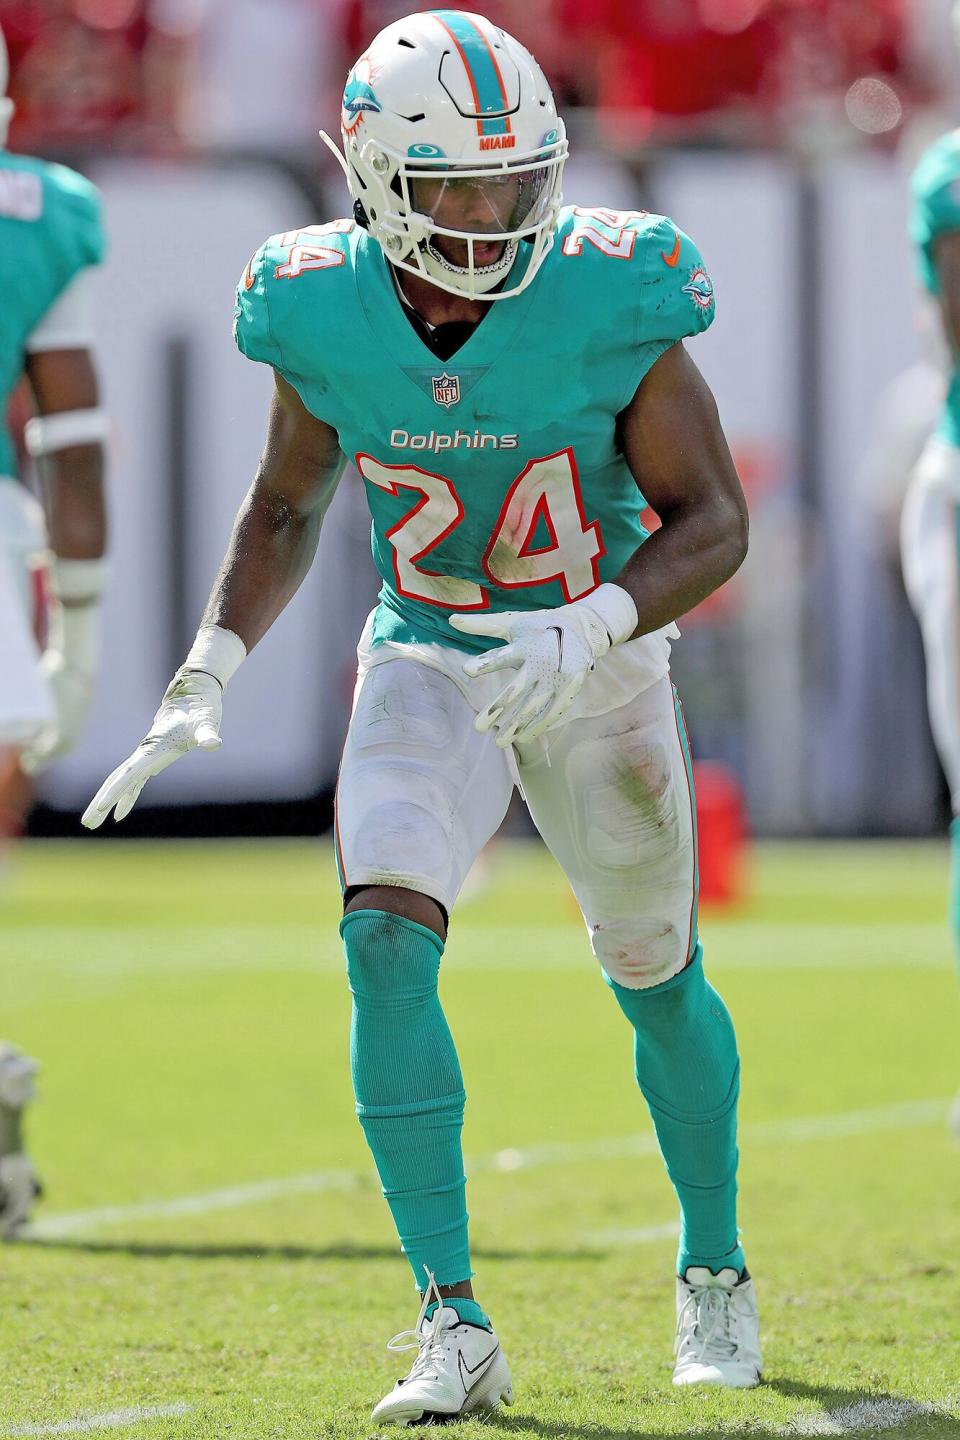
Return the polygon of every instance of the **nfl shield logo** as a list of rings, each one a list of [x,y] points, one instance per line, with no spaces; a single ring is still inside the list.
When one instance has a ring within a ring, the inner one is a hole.
[[[436,403],[448,408],[459,403],[460,399],[460,380],[458,375],[450,376],[445,373],[438,377],[432,377],[433,397]]]

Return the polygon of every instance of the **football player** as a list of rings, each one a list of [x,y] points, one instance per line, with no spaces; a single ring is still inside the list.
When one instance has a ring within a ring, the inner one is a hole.
[[[910,231],[915,245],[921,281],[938,304],[949,355],[950,378],[939,421],[916,466],[901,516],[901,543],[904,583],[920,624],[927,674],[927,700],[931,730],[950,790],[952,811],[949,919],[957,958],[960,962],[960,359],[960,129],[941,136],[922,156],[912,176]],[[960,1139],[960,1094],[951,1111],[951,1127]],[[960,43],[960,3],[953,7],[954,34]]]
[[[481,16],[449,10],[412,15],[383,29],[349,74],[342,102],[342,158],[354,207],[351,217],[274,236],[253,256],[237,288],[236,337],[241,351],[276,372],[266,447],[195,642],[139,748],[104,783],[83,817],[89,827],[127,815],[146,781],[193,747],[218,747],[223,689],[303,580],[346,455],[365,481],[383,590],[359,643],[359,678],[337,789],[336,848],[344,892],[343,934],[353,1006],[351,1063],[358,1115],[422,1300],[416,1327],[390,1343],[417,1351],[411,1370],[374,1408],[376,1422],[413,1423],[489,1409],[513,1397],[510,1369],[472,1284],[461,1138],[465,1086],[436,987],[449,916],[471,863],[500,824],[515,784],[574,888],[602,974],[635,1034],[635,1068],[681,1208],[675,1383],[753,1387],[761,1375],[756,1305],[736,1222],[738,1058],[731,1016],[705,977],[698,931],[695,814],[683,717],[667,671],[673,622],[731,576],[747,551],[747,510],[710,393],[681,341],[707,328],[715,311],[712,284],[695,244],[663,216],[560,206],[566,135],[544,76],[528,51]],[[663,522],[651,537],[639,526],[640,488]]]
[[[14,1239],[29,1219],[35,1201],[41,1193],[33,1161],[26,1152],[23,1135],[23,1113],[28,1103],[35,1098],[35,1079],[38,1063],[6,1042],[0,1042],[0,1237],[7,1240]]]
[[[0,386],[0,748],[0,833],[16,831],[30,797],[22,771],[34,771],[71,749],[81,734],[92,694],[97,661],[100,597],[106,570],[102,443],[106,430],[91,353],[93,336],[91,270],[103,258],[104,242],[98,194],[88,181],[68,169],[4,149],[13,106],[7,95],[7,51],[0,31]],[[33,1167],[22,1150],[21,1111],[32,1093],[34,1063],[10,1047],[0,1046],[0,1232],[12,1234],[27,1218],[36,1187]],[[24,376],[36,413],[26,424],[25,445],[38,464],[44,499],[41,508],[17,477],[17,460],[6,420],[8,401]],[[43,607],[44,649],[37,646],[39,576],[47,592]]]

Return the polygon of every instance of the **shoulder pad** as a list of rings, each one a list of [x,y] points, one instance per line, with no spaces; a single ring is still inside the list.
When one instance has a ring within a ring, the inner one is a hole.
[[[69,257],[72,271],[102,263],[107,248],[102,216],[102,200],[99,190],[85,177],[62,164],[46,164],[43,175],[46,198],[46,211],[56,231],[59,245]]]
[[[915,239],[928,240],[940,233],[960,228],[960,132],[954,131],[942,137],[921,158],[911,177],[911,193],[913,208],[911,223]]]
[[[338,270],[346,264],[349,251],[349,237],[356,225],[352,219],[342,219],[325,224],[308,226],[271,236],[255,253],[247,265],[238,283],[234,316],[234,336],[239,349],[249,359],[285,370],[297,345],[297,336],[292,331],[291,322],[303,324],[304,301],[312,274]]]
[[[636,340],[641,343],[660,341],[670,343],[708,328],[714,317],[714,289],[696,244],[667,218],[643,211],[618,211],[601,208],[572,207],[561,212],[558,239],[562,256],[583,258],[583,282],[595,292],[596,303],[636,317]]]

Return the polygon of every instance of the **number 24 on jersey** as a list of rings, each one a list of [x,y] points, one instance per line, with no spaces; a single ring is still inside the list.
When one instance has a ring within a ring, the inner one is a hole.
[[[569,447],[553,455],[532,460],[512,482],[480,564],[494,586],[509,589],[559,581],[568,603],[590,593],[600,582],[598,563],[605,550],[598,522],[586,522],[573,453]],[[420,562],[456,529],[465,515],[463,504],[451,479],[410,465],[393,466],[381,463],[369,455],[359,454],[355,459],[363,479],[396,496],[406,489],[419,494],[419,501],[385,534],[394,549],[394,568],[399,594],[447,609],[488,609],[490,599],[485,589],[471,580],[432,572]],[[549,544],[533,550],[532,541],[542,519],[549,537]]]

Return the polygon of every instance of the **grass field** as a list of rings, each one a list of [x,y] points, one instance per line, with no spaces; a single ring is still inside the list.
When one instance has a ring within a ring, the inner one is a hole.
[[[960,1081],[960,1006],[943,918],[947,852],[940,845],[764,846],[756,854],[750,901],[701,919],[708,970],[736,1015],[743,1061],[741,1219],[763,1317],[768,1382],[751,1393],[675,1392],[670,1385],[675,1207],[631,1073],[630,1032],[594,970],[580,922],[554,864],[536,847],[501,847],[491,887],[458,911],[444,964],[443,993],[468,1085],[466,1136],[477,1292],[494,1317],[515,1375],[516,1405],[493,1420],[462,1426],[462,1439],[534,1436],[612,1440],[674,1435],[865,1433],[888,1425],[899,1436],[960,1437],[960,1153],[945,1133],[946,1105]],[[43,1060],[42,1099],[29,1113],[29,1137],[48,1189],[32,1238],[0,1249],[0,1437],[104,1428],[160,1438],[368,1436],[370,1408],[406,1365],[383,1345],[416,1318],[416,1299],[353,1114],[347,1064],[349,1008],[338,941],[336,876],[327,844],[126,846],[76,843],[27,845],[13,860],[0,895],[0,1032]]]

